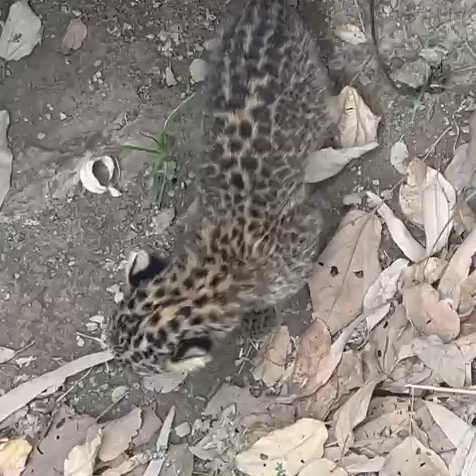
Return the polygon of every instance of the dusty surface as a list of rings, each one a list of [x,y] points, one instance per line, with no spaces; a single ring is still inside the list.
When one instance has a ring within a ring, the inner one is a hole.
[[[89,332],[85,325],[93,315],[108,316],[115,295],[106,289],[122,281],[121,263],[131,249],[157,249],[166,254],[173,246],[174,226],[159,236],[153,221],[159,210],[148,188],[148,156],[141,153],[119,152],[117,146],[126,140],[145,142],[142,132],[158,133],[165,118],[190,89],[188,67],[193,59],[202,56],[205,41],[212,38],[227,7],[222,1],[85,1],[76,3],[73,10],[67,3],[48,0],[31,3],[44,24],[44,41],[28,58],[5,66],[5,77],[0,82],[0,109],[8,109],[12,119],[9,137],[15,157],[11,189],[0,214],[0,345],[18,349],[35,342],[22,356],[35,357],[27,366],[2,365],[0,375],[0,389],[5,392],[32,374],[40,374],[76,357],[101,349],[96,342],[83,335],[99,338],[101,331]],[[476,62],[474,31],[469,27],[476,10],[467,2],[428,2],[393,0],[381,3],[376,13],[382,39],[380,51],[393,71],[415,60],[423,48],[442,45],[447,53],[444,63],[449,69],[449,81],[435,94],[424,93],[419,104],[397,93],[384,81],[374,60],[367,63],[372,49],[367,45],[345,45],[332,35],[332,24],[340,22],[359,23],[359,15],[368,23],[367,9],[355,10],[355,2],[310,2],[302,6],[313,29],[320,34],[332,75],[341,86],[353,81],[375,113],[381,114],[380,147],[324,186],[326,211],[337,219],[343,213],[342,198],[346,193],[369,188],[379,193],[390,189],[401,178],[389,163],[389,147],[403,136],[411,155],[422,155],[449,128],[429,158],[434,165],[448,161],[459,142],[467,140],[465,125],[474,103],[471,91]],[[194,168],[203,150],[201,143],[200,97],[196,97],[172,128],[179,140],[176,156],[181,168],[174,188],[167,193],[164,206],[174,205],[179,216],[193,200]],[[157,398],[140,387],[141,379],[113,365],[93,371],[69,396],[71,403],[80,411],[97,414],[109,405],[111,392],[117,385],[133,385],[134,393],[120,404],[126,407],[139,400]],[[224,358],[188,380],[178,392],[157,397],[161,416],[173,400],[179,404],[178,420],[188,420],[190,413],[198,411],[223,381],[237,375],[238,343]],[[117,198],[89,193],[74,181],[76,165],[88,150],[94,153],[111,152],[121,160],[123,196]],[[83,47],[67,57],[60,52],[61,39],[73,15],[80,14],[89,31]],[[307,322],[310,314],[306,290],[290,302],[289,319]],[[179,84],[167,88],[163,74],[170,64]],[[7,8],[3,8],[1,18],[6,19]]]

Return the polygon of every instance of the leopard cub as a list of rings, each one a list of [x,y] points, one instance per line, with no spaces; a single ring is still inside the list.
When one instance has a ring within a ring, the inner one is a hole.
[[[304,184],[304,167],[308,153],[322,146],[329,123],[327,111],[328,86],[326,71],[319,61],[316,42],[294,10],[283,0],[251,0],[223,31],[210,58],[206,83],[210,124],[207,130],[209,150],[201,168],[199,187],[203,213],[197,225],[195,237],[186,244],[181,255],[167,260],[142,251],[132,256],[126,271],[128,291],[108,324],[109,342],[117,358],[138,368],[156,372],[166,369],[190,371],[206,364],[219,341],[242,322],[249,312],[276,306],[303,286],[310,272],[317,252],[320,224]]]

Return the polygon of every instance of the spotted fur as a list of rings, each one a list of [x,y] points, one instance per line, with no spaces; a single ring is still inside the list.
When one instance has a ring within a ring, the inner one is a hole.
[[[191,370],[206,364],[216,343],[242,322],[245,315],[252,310],[275,305],[301,288],[309,274],[316,251],[319,223],[308,200],[303,182],[305,160],[309,152],[321,146],[328,126],[326,104],[328,84],[325,70],[319,62],[316,43],[292,8],[287,6],[285,0],[251,0],[224,30],[210,59],[206,90],[209,106],[209,124],[207,136],[210,145],[209,154],[201,169],[199,186],[204,213],[197,227],[196,236],[186,247],[183,255],[167,262],[151,254],[141,252],[133,256],[127,271],[128,293],[109,323],[109,340],[117,358],[140,368],[158,372],[166,368]]]

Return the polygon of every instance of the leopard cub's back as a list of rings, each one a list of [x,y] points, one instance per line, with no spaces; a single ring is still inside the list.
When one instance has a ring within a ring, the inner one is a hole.
[[[241,14],[234,19],[222,33],[216,48],[211,54],[207,84],[210,114],[209,142],[210,152],[201,174],[202,187],[206,205],[217,215],[240,215],[248,219],[262,219],[281,212],[287,199],[302,182],[305,159],[309,151],[320,146],[328,124],[326,111],[327,75],[319,60],[315,41],[292,8],[287,5],[285,0],[251,0]]]

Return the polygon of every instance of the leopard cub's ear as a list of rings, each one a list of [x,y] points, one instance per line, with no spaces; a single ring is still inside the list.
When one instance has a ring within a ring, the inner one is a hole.
[[[130,253],[125,270],[126,278],[126,284],[129,292],[133,290],[143,283],[149,282],[159,275],[163,273],[170,263],[170,259],[166,258],[162,258],[153,253],[149,253],[143,250]]]

